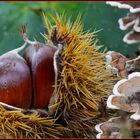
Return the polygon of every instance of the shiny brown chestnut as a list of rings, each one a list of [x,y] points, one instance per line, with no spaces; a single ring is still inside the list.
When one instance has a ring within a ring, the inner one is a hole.
[[[28,46],[25,52],[25,58],[27,62],[29,65],[32,75],[33,91],[32,108],[47,108],[48,105],[51,97],[54,90],[55,80],[54,62],[54,55],[57,49],[56,47],[51,47],[53,46],[43,44],[35,41],[33,42],[29,41],[26,37],[26,41],[30,44],[32,45]]]
[[[19,48],[6,53],[1,56],[0,57],[0,102],[6,103],[13,106],[18,107],[25,108],[29,108],[31,104],[32,92],[32,84],[30,71],[28,66],[26,62],[18,53],[20,51],[25,47],[27,43],[24,44],[24,45]]]

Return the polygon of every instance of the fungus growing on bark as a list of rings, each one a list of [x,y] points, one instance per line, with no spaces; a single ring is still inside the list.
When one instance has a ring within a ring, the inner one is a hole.
[[[111,118],[107,121],[96,125],[95,128],[97,132],[96,138],[103,138],[107,139],[110,138],[114,139],[125,138],[140,138],[140,134],[139,132],[140,126],[140,122],[138,121],[133,120],[128,117],[127,116],[125,120],[121,117],[113,117]]]
[[[113,95],[110,95],[107,100],[107,107],[108,107],[112,109],[117,109],[122,110],[128,112],[134,112],[134,114],[129,117],[135,120],[139,120],[140,118],[140,74],[139,72],[135,72],[129,75],[128,74],[128,79],[123,79],[117,82],[114,87],[113,90]]]
[[[124,36],[123,41],[127,43],[127,44],[131,44],[140,42],[140,2],[106,2],[106,3],[111,5],[112,6],[124,9],[129,9],[129,12],[131,12],[126,15],[128,16],[123,17],[118,20],[120,29],[122,30],[126,30],[128,29],[133,30],[129,32]]]
[[[138,72],[140,71],[140,56],[137,57],[137,58],[130,60],[126,61],[126,63],[125,68],[126,68],[128,72],[135,72],[133,71]]]
[[[98,133],[96,136],[96,138],[100,138],[98,139],[103,138],[122,138],[121,132],[120,131],[121,127],[120,122],[120,117],[115,117],[117,118],[112,118],[107,121],[96,125],[95,128]]]
[[[135,13],[140,12],[140,2],[127,2],[119,1],[117,2],[113,1],[110,1],[106,2],[106,3],[114,7],[117,7],[121,9],[130,9],[128,10],[132,13]]]
[[[107,69],[111,70],[111,72],[115,75],[122,77],[125,77],[123,78],[127,77],[128,73],[125,67],[126,61],[129,59],[127,58],[123,55],[117,52],[113,51],[109,51],[105,57],[107,62],[108,62]]]

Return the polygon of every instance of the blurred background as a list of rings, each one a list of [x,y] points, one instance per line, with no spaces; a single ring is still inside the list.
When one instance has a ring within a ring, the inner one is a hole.
[[[97,44],[102,45],[108,50],[112,50],[120,52],[124,54],[134,54],[138,47],[138,44],[130,45],[128,45],[122,41],[123,37],[125,34],[125,32],[120,30],[119,28],[118,19],[126,15],[127,11],[122,9],[114,8],[108,5],[107,6],[105,2],[0,2],[0,55],[14,48],[16,48],[22,45],[23,41],[18,32],[18,30],[21,25],[26,24],[28,28],[28,34],[31,40],[32,39],[34,38],[39,41],[44,42],[44,40],[40,33],[46,33],[46,28],[45,30],[42,14],[43,11],[46,15],[49,14],[55,14],[56,12],[60,14],[64,12],[64,10],[68,17],[73,17],[70,19],[74,20],[80,12],[82,16],[82,21],[84,25],[84,30],[89,30],[96,31],[100,30],[97,34],[96,38],[99,40]]]

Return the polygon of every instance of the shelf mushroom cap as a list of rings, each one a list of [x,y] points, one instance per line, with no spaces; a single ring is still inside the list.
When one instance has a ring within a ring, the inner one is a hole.
[[[121,2],[111,1],[107,1],[106,4],[108,4],[114,7],[117,7],[121,9],[130,9],[132,7],[128,4],[122,3]]]
[[[122,136],[120,132],[121,126],[120,124],[119,126],[120,122],[120,117],[114,117],[116,118],[112,118],[110,119],[106,122],[98,124],[95,126],[95,129],[98,133],[96,136],[97,139],[104,138],[122,138]]]
[[[140,3],[138,2],[129,2],[117,1],[119,2],[115,1],[107,1],[106,4],[108,4],[114,7],[117,7],[121,9],[130,9],[128,10],[132,13],[135,13],[140,12]]]
[[[140,32],[140,12],[136,13],[132,13],[126,14],[128,15],[124,17],[119,19],[118,21],[120,29],[123,30],[132,29],[132,27],[134,31],[139,32]]]
[[[128,112],[132,112],[136,113],[132,115],[129,117],[135,120],[139,120],[140,118],[140,72],[133,72],[132,74],[128,75],[128,79],[123,79],[117,82],[114,87],[113,90],[113,95],[110,95],[107,100],[107,107],[113,109],[117,109],[122,110]]]
[[[140,134],[136,132],[139,132],[140,124],[140,122],[132,119],[127,116],[125,117],[127,118],[122,117],[118,116],[120,117],[113,117],[111,118],[107,121],[96,125],[95,128],[95,129],[97,132],[96,138],[100,139],[101,138],[107,138],[105,139],[112,138],[112,139],[119,138],[123,138],[125,137],[126,139],[126,133],[128,138],[140,138]]]
[[[139,43],[140,41],[140,2],[126,2],[120,1],[116,2],[112,1],[109,1],[105,3],[108,4],[114,7],[117,7],[123,9],[129,9],[129,11],[127,15],[128,16],[123,17],[118,20],[119,26],[121,30],[126,30],[128,29],[133,30],[129,32],[124,36],[123,41],[128,44],[130,44]]]
[[[138,72],[139,70],[140,72],[140,54],[137,58],[130,60],[126,61],[125,69],[126,67],[127,71],[131,71],[129,72],[134,71],[132,72],[136,71]]]
[[[135,31],[131,31],[125,35],[123,39],[123,41],[127,43],[127,44],[131,44],[138,43],[140,42],[140,33]]]
[[[108,51],[106,56],[105,57],[107,64],[108,62],[107,69],[111,71],[112,74],[122,77],[127,77],[128,74],[126,69],[125,67],[126,61],[129,59],[127,58],[123,55],[117,52],[113,51]]]
[[[118,20],[119,26],[121,30],[125,30],[131,27],[135,24],[135,20],[130,19],[127,17],[123,17],[125,18],[121,18]]]

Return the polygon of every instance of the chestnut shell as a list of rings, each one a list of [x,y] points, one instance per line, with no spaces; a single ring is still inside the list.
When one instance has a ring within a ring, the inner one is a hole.
[[[32,94],[32,84],[30,71],[28,66],[25,60],[21,57],[19,55],[17,56],[14,54],[8,54],[8,56],[4,57],[0,57],[0,102],[3,102],[8,104],[14,106],[22,108],[29,108],[31,104]]]
[[[31,70],[32,76],[33,87],[33,91],[32,108],[47,108],[49,102],[54,90],[55,79],[54,64],[53,65],[54,57],[54,53],[55,53],[57,49],[54,47],[40,43],[35,44],[37,45],[31,45],[26,49],[25,58]]]

